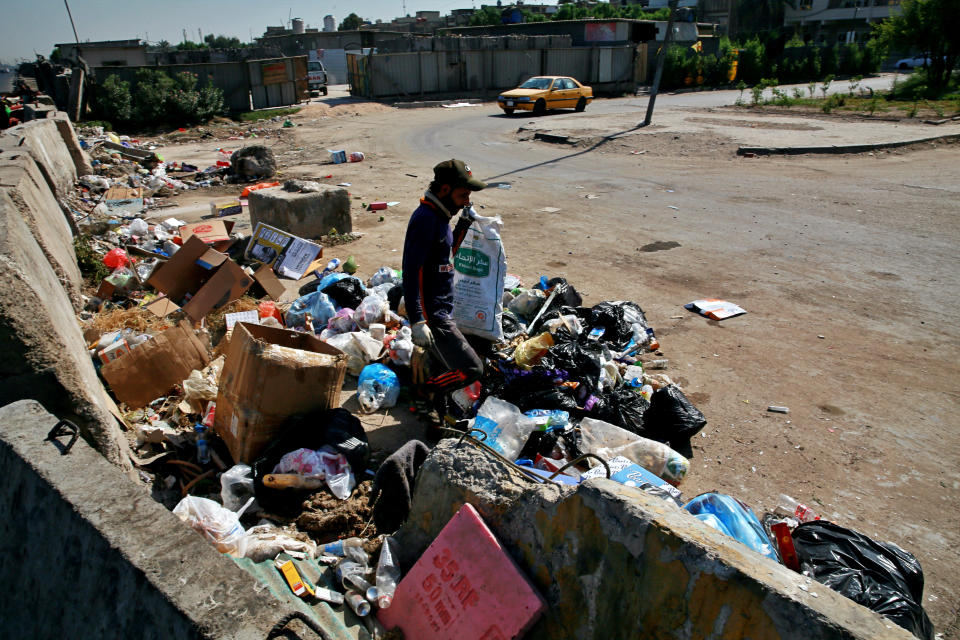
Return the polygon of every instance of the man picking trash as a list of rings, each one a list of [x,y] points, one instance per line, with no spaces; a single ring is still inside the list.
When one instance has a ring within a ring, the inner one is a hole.
[[[434,166],[434,178],[408,223],[403,254],[403,285],[406,314],[412,326],[413,343],[434,357],[440,366],[424,383],[425,391],[432,396],[440,419],[444,419],[447,394],[478,381],[483,372],[483,362],[457,327],[452,317],[454,301],[453,292],[454,267],[452,260],[471,222],[467,215],[462,215],[453,232],[450,227],[451,218],[469,205],[472,192],[484,189],[487,185],[473,176],[469,166],[459,160],[451,159]],[[427,434],[435,438],[440,435],[435,429]]]

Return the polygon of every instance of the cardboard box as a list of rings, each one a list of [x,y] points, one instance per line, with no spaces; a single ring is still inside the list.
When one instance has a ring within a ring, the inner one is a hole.
[[[472,505],[464,504],[443,529],[398,585],[391,606],[376,613],[379,620],[386,628],[401,627],[405,637],[420,640],[504,640],[523,637],[547,608],[544,600],[500,543]]]
[[[270,266],[281,276],[298,280],[303,277],[308,268],[317,257],[322,255],[322,248],[317,244],[271,226],[261,222],[256,225],[245,253],[246,257]]]
[[[279,301],[286,291],[285,287],[273,271],[268,265],[261,265],[253,274],[254,279],[264,290],[269,297],[275,301]]]
[[[210,220],[184,225],[180,227],[179,232],[181,239],[186,243],[190,237],[197,236],[207,244],[211,244],[230,240],[228,231],[224,221],[216,220]]]
[[[166,330],[132,350],[123,357],[102,366],[101,372],[117,399],[134,409],[143,407],[159,397],[163,396],[189,376],[194,369],[202,369],[209,361],[207,350],[186,321],[177,326]]]
[[[249,276],[227,256],[209,247],[197,236],[191,236],[174,256],[164,264],[156,269],[146,283],[165,294],[174,304],[183,304],[183,310],[193,321],[199,321],[211,312],[242,296],[253,283],[253,278]],[[189,302],[182,303],[189,293]]]
[[[221,375],[214,425],[214,429],[225,442],[236,463],[252,463],[269,443],[279,436],[285,423],[290,416],[338,406],[347,363],[346,355],[311,334],[242,323],[234,328],[226,354],[226,361]]]
[[[126,340],[122,339],[111,344],[98,352],[98,356],[102,363],[106,364],[115,360],[126,354],[130,354],[131,350]]]

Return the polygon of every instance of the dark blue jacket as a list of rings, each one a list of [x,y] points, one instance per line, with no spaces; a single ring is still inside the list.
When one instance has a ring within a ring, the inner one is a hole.
[[[450,318],[453,308],[453,265],[451,259],[453,236],[447,215],[430,201],[421,198],[421,204],[413,213],[407,227],[402,261],[404,294],[407,316],[411,324],[435,317]]]

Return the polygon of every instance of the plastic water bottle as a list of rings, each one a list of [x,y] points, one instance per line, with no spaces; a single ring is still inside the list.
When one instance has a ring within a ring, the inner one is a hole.
[[[210,462],[211,456],[208,443],[205,436],[209,428],[198,422],[194,428],[197,438],[196,442],[197,450],[197,459],[200,464],[206,464]]]
[[[383,543],[376,573],[376,601],[380,609],[388,608],[391,604],[400,576],[400,570],[396,563],[396,542],[391,536],[385,536]]]
[[[801,522],[808,522],[820,519],[820,516],[812,509],[785,494],[779,496],[778,508],[786,512],[791,517],[795,518]]]
[[[322,547],[322,553],[329,555],[333,555],[342,557],[359,555],[358,552],[363,552],[364,557],[366,553],[363,548],[363,542],[360,538],[352,537],[325,544]]]

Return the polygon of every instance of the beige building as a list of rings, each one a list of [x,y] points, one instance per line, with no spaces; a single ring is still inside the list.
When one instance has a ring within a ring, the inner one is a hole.
[[[799,0],[796,9],[786,5],[784,24],[788,31],[795,30],[809,43],[823,45],[843,44],[853,42],[865,42],[869,37],[874,23],[901,12],[900,0]]]

